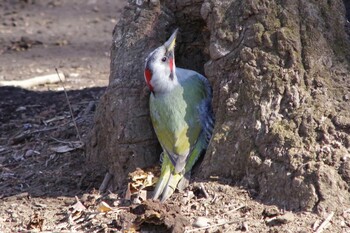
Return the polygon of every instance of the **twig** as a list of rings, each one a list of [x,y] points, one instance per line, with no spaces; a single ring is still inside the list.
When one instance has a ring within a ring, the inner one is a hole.
[[[212,204],[213,204],[217,201],[218,197],[216,193],[214,193],[214,196],[210,202]]]
[[[85,116],[89,114],[95,106],[95,101],[90,101],[88,105],[84,111],[83,114],[83,116]]]
[[[267,224],[272,222],[276,220],[278,217],[276,216],[271,218],[265,220],[265,221]]]
[[[312,231],[315,232],[319,226],[320,224],[320,220],[318,219],[313,223],[312,227]]]
[[[204,227],[197,228],[193,229],[187,230],[184,232],[187,233],[194,232],[207,229],[216,227],[221,226],[226,224],[230,224],[240,222],[237,220],[234,220],[230,221],[223,223],[216,224]]]
[[[56,126],[54,127],[52,127],[41,129],[36,130],[32,131],[26,131],[10,139],[10,143],[12,144],[16,144],[24,140],[34,134],[48,131],[57,129],[58,128],[60,127]]]
[[[61,82],[61,84],[63,88],[65,95],[69,108],[72,119],[76,130],[77,135],[80,141],[82,142],[82,138],[81,137],[75,120],[72,109],[68,96],[68,95],[63,82],[61,78],[57,68],[55,68],[55,70]]]
[[[343,213],[349,213],[350,212],[350,208],[348,209],[343,211]]]
[[[209,195],[204,186],[203,183],[201,183],[199,184],[202,191],[206,199],[209,198]]]
[[[80,141],[66,141],[58,139],[55,138],[51,136],[50,138],[55,141],[60,143],[67,144],[72,147],[74,147],[79,146],[84,144]]]
[[[243,222],[242,225],[242,230],[245,231],[249,231],[248,223],[247,222]]]
[[[109,172],[107,172],[102,183],[99,188],[99,192],[102,193],[106,190],[110,181],[112,177],[112,173],[111,175]]]
[[[49,123],[56,121],[64,120],[66,117],[64,116],[55,116],[55,117],[44,121],[42,122],[46,125]]]
[[[331,220],[334,215],[334,214],[333,210],[322,223],[317,229],[315,232],[315,233],[319,233],[323,232],[323,230],[327,228],[330,223]]]
[[[245,205],[241,205],[233,209],[228,211],[227,214],[230,213],[234,212],[245,207]]]
[[[61,82],[65,80],[65,77],[63,73],[60,73],[61,77],[62,75],[62,80],[59,76],[59,80],[56,75],[57,74],[52,74],[30,78],[25,80],[14,80],[6,81],[8,80],[0,81],[0,86],[13,86],[25,88],[28,88],[40,85],[49,83],[49,84]]]
[[[51,136],[50,137],[51,139],[57,142],[66,144],[70,144],[72,142],[69,142],[57,139]]]
[[[227,233],[232,232],[233,225],[232,227],[232,225],[227,228],[229,229],[225,229],[227,230],[223,233]]]

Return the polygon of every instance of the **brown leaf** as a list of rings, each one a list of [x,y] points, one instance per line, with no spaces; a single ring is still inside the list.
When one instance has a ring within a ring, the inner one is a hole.
[[[72,206],[73,210],[73,212],[77,211],[80,212],[86,210],[86,207],[82,204],[78,198],[79,197],[75,197],[77,202]]]
[[[157,172],[155,168],[150,169],[146,170],[143,170],[139,168],[137,168],[134,172],[130,173],[129,176],[130,181],[129,183],[130,187],[127,187],[130,189],[131,195],[137,193],[141,190],[147,187],[153,186],[157,181],[155,173]]]
[[[41,215],[37,212],[35,213],[33,213],[35,214],[31,216],[29,224],[27,226],[27,230],[37,230],[42,231],[43,229],[44,222],[44,218],[40,216]]]
[[[98,205],[97,210],[100,212],[108,212],[112,210],[112,206],[111,208],[106,202],[103,201]]]

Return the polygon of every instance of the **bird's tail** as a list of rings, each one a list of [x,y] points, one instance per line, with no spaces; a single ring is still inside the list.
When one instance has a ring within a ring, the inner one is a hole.
[[[164,153],[162,165],[161,174],[154,191],[153,197],[154,201],[160,197],[161,202],[163,202],[171,196],[174,192],[177,187],[179,182],[184,176],[182,173],[176,173],[173,165],[169,157],[165,151]]]
[[[197,145],[192,151],[188,159],[187,159],[185,168],[180,172],[176,172],[175,168],[172,163],[170,159],[168,154],[164,151],[162,165],[161,174],[156,186],[155,191],[154,189],[153,199],[156,200],[160,197],[161,202],[163,202],[171,196],[177,188],[181,191],[187,187],[189,183],[192,168],[195,163],[203,152],[204,152],[203,147],[204,140],[201,140]]]
[[[181,179],[182,179],[183,175],[179,173],[171,173],[169,178],[168,181],[167,185],[166,185],[161,197],[160,201],[163,202],[169,198],[174,192],[177,187],[178,184]]]
[[[157,185],[153,198],[154,200],[158,198],[161,194],[161,198],[160,201],[163,202],[165,201],[175,192],[176,188],[181,191],[185,189],[188,186],[190,178],[190,172],[189,172],[184,175],[180,173],[175,173],[173,170],[169,173],[164,173],[163,177],[161,176],[162,181],[161,179],[160,181]]]

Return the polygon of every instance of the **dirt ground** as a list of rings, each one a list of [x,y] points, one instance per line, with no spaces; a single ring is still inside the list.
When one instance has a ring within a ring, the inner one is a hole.
[[[34,231],[55,232],[233,232],[350,232],[350,208],[336,213],[328,212],[316,214],[305,212],[290,212],[263,204],[254,198],[254,192],[245,189],[232,181],[214,177],[209,181],[194,181],[186,192],[174,194],[166,204],[150,201],[136,201],[132,203],[126,199],[127,190],[103,193],[97,191],[102,183],[105,172],[104,168],[86,169],[91,166],[85,159],[83,142],[92,126],[95,107],[108,84],[109,66],[109,50],[111,43],[113,28],[126,1],[120,0],[2,0],[0,6],[0,80],[21,80],[49,74],[55,74],[55,68],[64,73],[66,78],[64,83],[78,130],[76,130],[61,83],[40,85],[25,89],[14,87],[0,87],[0,232],[30,232]]]

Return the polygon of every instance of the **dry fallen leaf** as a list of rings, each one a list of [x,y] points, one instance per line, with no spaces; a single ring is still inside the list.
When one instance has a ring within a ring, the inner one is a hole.
[[[159,166],[155,167],[149,168],[145,170],[138,168],[134,171],[135,172],[129,173],[129,181],[126,192],[125,197],[126,200],[130,200],[133,199],[133,203],[140,203],[143,201],[141,200],[146,200],[147,195],[147,191],[144,190],[145,188],[150,187],[155,185],[158,180],[158,178],[157,178],[160,174],[160,170]]]
[[[51,149],[51,150],[57,153],[64,153],[69,152],[74,150],[79,149],[83,147],[83,144],[81,143],[71,142],[73,143],[70,143],[66,145],[58,146],[49,148]]]
[[[157,181],[157,179],[156,177],[158,172],[156,168],[149,169],[146,171],[139,168],[138,167],[135,171],[129,174],[129,181],[130,179],[129,185],[131,186],[127,187],[130,189],[131,195],[137,193],[141,190],[147,187],[153,186]]]
[[[73,212],[77,211],[78,212],[80,212],[86,210],[86,207],[82,204],[78,198],[79,197],[75,197],[77,202],[73,205],[72,204]]]
[[[139,194],[139,198],[143,200],[146,200],[147,198],[147,191],[145,190],[140,190]]]
[[[103,201],[98,205],[97,210],[100,212],[108,212],[112,210],[112,206],[111,208],[106,202]]]
[[[133,226],[127,229],[125,229],[121,232],[126,233],[136,233],[137,231],[137,229]]]
[[[27,226],[27,230],[38,230],[42,231],[43,229],[44,222],[44,218],[37,212],[32,216],[31,216],[29,224]]]

